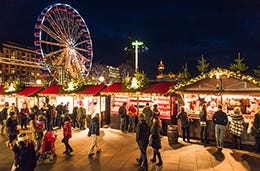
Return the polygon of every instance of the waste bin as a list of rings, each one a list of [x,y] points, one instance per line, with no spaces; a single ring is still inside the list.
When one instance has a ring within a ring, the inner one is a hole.
[[[167,130],[167,134],[169,145],[176,144],[178,143],[178,126],[176,125],[168,125]]]

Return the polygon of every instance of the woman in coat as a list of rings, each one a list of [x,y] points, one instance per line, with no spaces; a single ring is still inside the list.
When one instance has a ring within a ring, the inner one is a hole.
[[[243,124],[244,120],[241,110],[239,107],[235,107],[234,110],[234,114],[230,117],[232,117],[232,119],[230,123],[229,129],[230,133],[233,135],[233,147],[236,149],[240,149],[241,147],[241,137],[243,133],[244,128]]]
[[[207,134],[208,126],[207,113],[207,109],[205,103],[202,107],[202,110],[201,110],[199,115],[200,119],[200,123],[201,131],[200,133],[201,139],[202,144],[203,142],[205,143],[209,143],[207,138],[208,132]]]
[[[161,145],[160,130],[161,126],[159,117],[154,117],[153,119],[153,123],[151,129],[151,135],[150,135],[152,139],[151,145],[154,151],[153,154],[153,158],[151,160],[152,162],[156,162],[156,155],[158,158],[159,162],[155,164],[158,166],[161,166],[163,162],[162,161],[161,155],[159,151],[160,148],[161,150]]]
[[[177,116],[176,116],[178,120],[179,118],[181,122],[182,132],[183,141],[186,141],[186,136],[189,143],[190,141],[190,136],[189,125],[190,127],[189,119],[187,114],[184,110],[184,109],[183,105],[180,109],[180,114],[179,112]]]

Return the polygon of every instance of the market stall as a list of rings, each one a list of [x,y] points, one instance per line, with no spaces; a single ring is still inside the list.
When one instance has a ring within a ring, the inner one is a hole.
[[[140,91],[134,92],[128,91],[123,88],[123,83],[115,83],[109,86],[108,87],[101,91],[101,95],[105,95],[110,97],[110,119],[111,117],[110,126],[113,128],[119,129],[120,123],[120,118],[118,114],[118,111],[119,107],[124,103],[122,102],[127,102],[127,106],[131,105],[129,104],[134,104],[137,108],[138,113],[142,112],[143,108],[147,102],[148,103],[149,103],[151,107],[153,104],[157,104],[160,111],[160,118],[162,119],[163,123],[164,132],[166,132],[166,128],[168,124],[170,124],[172,116],[176,114],[176,108],[175,97],[173,96],[165,96],[168,91],[170,87],[174,85],[174,82],[153,82],[151,83],[150,83],[149,87]]]
[[[62,86],[60,85],[54,85],[47,88],[38,93],[40,97],[42,103],[48,101],[49,104],[59,105],[62,101],[64,105],[65,104],[69,104],[69,114],[71,114],[75,106],[79,106],[79,104],[83,104],[84,108],[85,108],[88,115],[91,115],[92,109],[94,102],[96,102],[96,112],[101,113],[101,120],[102,119],[106,117],[102,115],[105,111],[106,107],[105,108],[106,102],[106,101],[105,97],[103,97],[99,96],[99,92],[106,87],[103,83],[102,85],[85,85],[83,89],[79,91],[75,92],[62,92],[61,90]]]
[[[218,68],[212,70],[208,73],[199,75],[198,77],[193,78],[186,82],[177,84],[170,89],[169,94],[176,94],[177,96],[179,106],[184,106],[186,111],[191,119],[192,119],[190,131],[191,133],[191,137],[199,139],[200,138],[200,134],[199,113],[203,104],[207,104],[207,110],[209,121],[210,119],[208,133],[209,139],[213,140],[215,139],[214,130],[214,126],[212,122],[212,117],[214,113],[217,109],[217,104],[222,104],[224,110],[228,115],[232,114],[235,106],[239,106],[242,110],[245,121],[245,128],[244,133],[242,137],[242,142],[245,144],[254,144],[254,139],[251,135],[246,133],[246,128],[248,127],[248,123],[253,116],[255,111],[255,107],[260,104],[260,81],[250,76],[241,74],[225,69]],[[227,125],[225,140],[227,142],[231,142],[231,136],[228,132],[228,127]],[[181,134],[181,129],[179,129],[179,133]]]
[[[25,102],[27,102],[28,106],[31,107],[35,104],[38,104],[39,102],[37,95],[37,93],[43,89],[45,87],[39,86],[33,86],[31,87],[26,87],[22,89],[23,90],[17,92],[11,93],[8,94],[3,92],[3,86],[1,91],[1,88],[0,91],[0,105],[4,104],[5,102],[9,102],[9,104],[10,104],[14,103],[18,108],[19,110],[22,106],[22,103]]]

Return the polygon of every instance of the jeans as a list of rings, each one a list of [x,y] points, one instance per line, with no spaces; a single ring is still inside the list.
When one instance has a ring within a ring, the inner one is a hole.
[[[135,117],[129,117],[129,131],[128,129],[129,132],[134,131],[135,131]]]
[[[216,124],[215,126],[215,130],[216,144],[217,148],[221,149],[223,148],[223,144],[225,133],[225,125],[220,125]]]
[[[98,140],[98,136],[96,134],[92,134],[91,137],[91,144],[88,154],[90,154],[94,153],[94,150],[96,146],[97,151],[100,151],[101,148],[99,146],[97,142]]]
[[[65,136],[63,142],[66,148],[66,151],[71,151],[72,149],[72,148],[69,143],[69,138],[65,138]]]
[[[142,163],[143,161],[143,167],[149,168],[148,167],[147,156],[146,152],[147,148],[147,144],[146,146],[142,145],[141,145],[138,143],[139,148],[141,152],[140,157],[138,162]]]
[[[127,121],[126,123],[127,119],[128,118],[120,118],[120,127],[121,131],[126,131],[127,129]]]
[[[207,137],[208,124],[208,122],[206,126],[201,126],[201,130],[200,134],[201,138],[201,141],[204,141],[206,144],[207,140],[208,142]]]
[[[184,142],[187,136],[187,140],[190,141],[190,136],[189,127],[182,127],[182,134],[183,140]],[[185,134],[186,134],[186,135],[185,136]]]

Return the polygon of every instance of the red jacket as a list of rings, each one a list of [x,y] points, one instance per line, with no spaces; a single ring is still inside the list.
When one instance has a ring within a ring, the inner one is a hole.
[[[64,122],[63,131],[64,138],[71,138],[72,137],[72,133],[71,124],[69,121],[65,121],[67,122]]]
[[[137,108],[133,105],[131,105],[128,110],[129,111],[129,115],[130,117],[134,117],[137,116]]]

